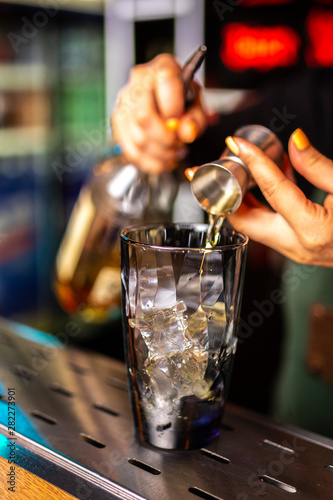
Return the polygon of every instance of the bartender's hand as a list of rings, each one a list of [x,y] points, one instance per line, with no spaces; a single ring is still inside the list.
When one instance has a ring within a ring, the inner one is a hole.
[[[186,155],[186,145],[194,141],[206,129],[206,115],[201,102],[199,84],[191,82],[196,92],[196,97],[193,104],[188,110],[184,111],[184,89],[180,74],[181,68],[173,56],[166,54],[161,54],[148,63],[136,66],[131,70],[129,82],[119,93],[117,102],[111,120],[113,139],[120,144],[127,159],[138,165],[142,170],[157,173],[175,168],[177,162]]]
[[[302,130],[298,129],[290,137],[288,148],[291,165],[303,176],[318,188],[328,193],[322,206],[310,201],[298,187],[257,147],[242,139],[234,137],[225,139],[229,148],[233,148],[235,154],[239,148],[239,155],[248,165],[252,175],[272,209],[262,206],[249,193],[245,196],[242,204],[238,211],[228,217],[233,226],[237,229],[245,233],[251,238],[272,248],[294,261],[305,264],[333,267],[333,162],[318,152],[309,142]]]

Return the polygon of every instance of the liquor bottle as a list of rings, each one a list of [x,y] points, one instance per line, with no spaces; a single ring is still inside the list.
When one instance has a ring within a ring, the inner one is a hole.
[[[178,183],[175,172],[167,172],[157,175],[144,173],[131,163],[127,163],[123,155],[119,154],[96,165],[89,180],[82,188],[72,213],[56,258],[55,281],[54,286],[57,299],[64,310],[70,314],[79,314],[86,322],[106,322],[119,307],[121,301],[120,256],[119,235],[122,228],[142,221],[149,222],[164,222],[172,220],[172,210],[178,187]]]

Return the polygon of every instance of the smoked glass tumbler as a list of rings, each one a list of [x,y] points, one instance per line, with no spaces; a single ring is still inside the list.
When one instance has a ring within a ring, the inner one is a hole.
[[[158,448],[180,450],[200,448],[219,435],[224,405],[226,400],[237,342],[237,331],[240,314],[247,243],[248,237],[224,226],[220,232],[216,246],[205,249],[208,226],[204,224],[159,224],[127,227],[121,234],[121,256],[123,323],[125,348],[131,403],[137,438]]]

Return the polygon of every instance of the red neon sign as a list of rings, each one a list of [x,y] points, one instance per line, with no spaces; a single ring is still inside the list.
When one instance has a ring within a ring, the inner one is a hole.
[[[305,51],[305,57],[306,61],[309,66],[333,66],[333,11],[314,9],[309,12],[307,20],[307,28],[309,40],[309,43]]]
[[[295,0],[242,0],[242,5],[243,7],[262,6],[268,6],[284,4],[290,3],[294,1]]]
[[[287,26],[275,26],[271,27],[251,26],[241,23],[231,23],[222,28],[221,32],[222,42],[220,49],[220,57],[225,66],[234,71],[242,71],[250,69],[254,69],[258,71],[268,71],[274,68],[279,67],[291,66],[297,62],[299,50],[301,43],[300,37],[294,30]]]

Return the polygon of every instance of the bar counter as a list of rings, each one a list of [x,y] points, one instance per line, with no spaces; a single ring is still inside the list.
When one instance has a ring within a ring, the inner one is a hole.
[[[121,362],[102,355],[67,345],[65,334],[60,340],[25,326],[0,320],[0,346],[1,352],[0,381],[0,491],[4,498],[107,500],[111,499],[136,500],[193,500],[200,498],[208,500],[249,500],[265,497],[270,500],[297,499],[308,500],[333,498],[333,440],[292,427],[282,425],[261,415],[232,404],[227,404],[219,437],[206,448],[193,451],[174,452],[161,450],[141,444],[134,438],[125,367]]]

